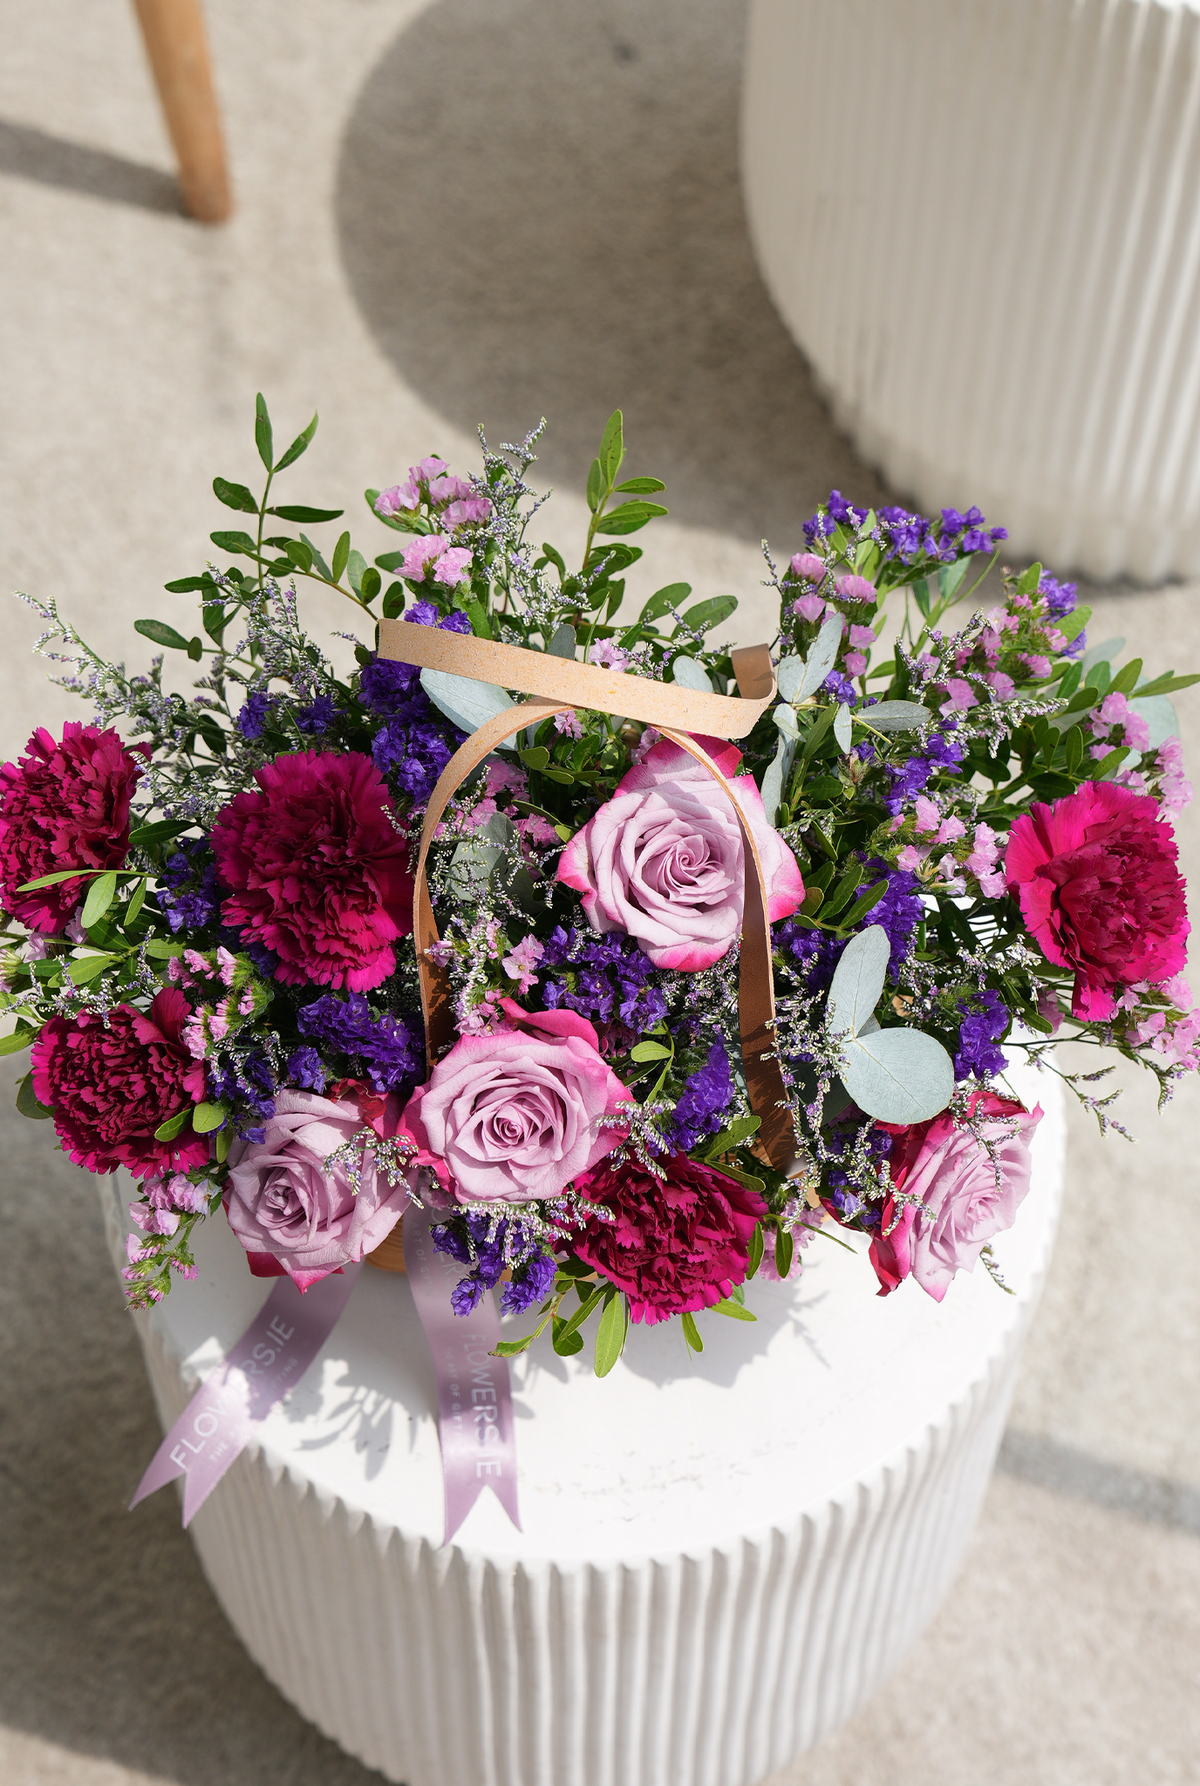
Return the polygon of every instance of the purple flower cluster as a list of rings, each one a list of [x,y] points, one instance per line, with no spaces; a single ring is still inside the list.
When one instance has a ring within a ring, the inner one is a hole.
[[[893,504],[876,511],[888,547],[906,564],[924,555],[945,563],[978,552],[992,552],[999,542],[1009,537],[1003,527],[988,529],[984,515],[974,506],[964,513],[952,508],[943,509],[937,522]],[[869,511],[846,501],[838,490],[832,490],[826,505],[827,513],[815,515],[803,524],[803,532],[810,548],[833,533],[836,524],[852,534],[865,520]]]
[[[262,1125],[275,1115],[274,1093],[278,1087],[269,1060],[263,1049],[253,1047],[243,1050],[220,1050],[205,1062],[206,1085],[210,1102],[225,1104],[231,1111],[229,1119],[235,1132],[251,1142],[261,1142],[266,1135]]]
[[[224,894],[207,839],[181,839],[175,852],[165,864],[158,892],[158,901],[173,932],[198,929],[218,922],[220,905]]]
[[[973,994],[957,1007],[963,1018],[960,1028],[959,1047],[954,1060],[955,1080],[964,1080],[973,1075],[982,1080],[1004,1071],[1007,1064],[1003,1051],[997,1045],[1009,1027],[1011,1013],[994,990],[986,990]]]
[[[547,939],[539,966],[543,974],[556,966],[570,970],[575,984],[550,978],[542,979],[543,1002],[547,1009],[569,1008],[601,1026],[616,1023],[635,1035],[643,1034],[666,1016],[667,1003],[659,988],[648,983],[655,969],[636,941],[621,931],[600,935],[589,929],[567,929],[559,925]]]
[[[676,1151],[686,1153],[694,1149],[703,1136],[717,1133],[722,1125],[722,1118],[733,1097],[734,1087],[724,1040],[718,1036],[710,1049],[705,1065],[688,1078],[676,1103],[668,1136],[669,1143]]]
[[[506,1268],[512,1271],[501,1292],[500,1305],[502,1313],[521,1313],[542,1300],[553,1286],[556,1262],[529,1225],[512,1216],[498,1220],[468,1211],[451,1222],[435,1225],[430,1232],[435,1246],[462,1265],[472,1267],[450,1294],[455,1314],[466,1315],[478,1305],[486,1291],[495,1287]]]
[[[297,1026],[302,1034],[361,1062],[376,1092],[383,1094],[416,1081],[423,1069],[423,1050],[419,1027],[389,1013],[375,1017],[364,993],[350,992],[344,999],[330,992],[297,1012]],[[300,1072],[313,1076],[320,1062],[314,1049],[300,1049],[289,1059],[289,1073],[296,1061]],[[310,1083],[305,1089],[318,1089]]]
[[[877,904],[865,915],[858,929],[879,924],[885,931],[890,943],[889,973],[894,977],[911,952],[914,936],[924,910],[919,894],[917,877],[909,871],[888,867],[876,858],[868,863],[860,893],[879,885],[881,880],[886,880],[886,890]],[[790,966],[810,991],[827,991],[846,942],[817,929],[806,929],[790,918],[772,927],[776,949],[782,950]]]
[[[256,740],[262,736],[272,702],[272,696],[265,690],[260,689],[252,693],[247,697],[236,718],[236,723],[243,736],[248,740]]]
[[[1061,620],[1073,612],[1077,604],[1077,585],[1073,582],[1062,582],[1048,574],[1043,574],[1038,584],[1038,593],[1046,598],[1047,612],[1052,620]],[[1073,658],[1078,657],[1086,648],[1086,630],[1081,630],[1065,648],[1063,655]]]
[[[895,817],[924,790],[932,776],[940,770],[954,771],[960,766],[966,753],[966,746],[949,735],[953,728],[953,722],[948,722],[945,731],[932,733],[925,743],[923,754],[915,755],[902,764],[887,767],[892,784],[884,802],[888,813]]]
[[[826,1177],[829,1199],[842,1221],[858,1220],[860,1224],[869,1227],[876,1225],[881,1217],[878,1205],[869,1202],[863,1192],[871,1188],[862,1184],[841,1165],[833,1164],[827,1168]],[[892,1151],[893,1137],[882,1128],[875,1126],[867,1139],[867,1152],[873,1160],[886,1159]],[[826,1138],[826,1150],[836,1160],[841,1159],[852,1138],[853,1130],[847,1127],[834,1128]]]
[[[361,670],[358,693],[365,708],[386,722],[376,731],[372,745],[372,759],[383,774],[390,776],[418,807],[425,805],[438,778],[463,736],[431,703],[421,687],[419,667],[376,657]],[[418,603],[403,617],[410,623],[441,626],[445,630],[463,633],[471,631],[468,618],[460,612],[441,619],[432,603]]]
[[[299,730],[309,735],[321,735],[328,731],[333,722],[336,711],[336,705],[332,696],[327,694],[315,697],[311,704],[299,709],[296,714],[296,723]]]

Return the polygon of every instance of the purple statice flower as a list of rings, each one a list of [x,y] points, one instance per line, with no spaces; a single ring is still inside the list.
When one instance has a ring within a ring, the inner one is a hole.
[[[958,769],[966,753],[965,745],[952,736],[953,722],[948,722],[943,732],[933,732],[925,744],[923,753],[909,758],[903,764],[887,766],[891,785],[884,802],[888,813],[895,817],[925,789],[931,777],[939,771]]]
[[[917,876],[906,870],[890,867],[877,858],[868,861],[858,896],[886,881],[886,891],[874,907],[866,913],[857,929],[879,924],[886,932],[890,943],[889,972],[893,980],[910,954],[924,908],[919,894]],[[772,926],[775,949],[781,950],[793,972],[811,992],[827,991],[846,942],[818,930],[805,929],[791,918]]]
[[[258,740],[264,731],[271,704],[271,697],[266,690],[259,690],[250,694],[245,701],[236,718],[236,723],[243,736],[248,740]]]
[[[879,1211],[865,1200],[863,1192],[867,1188],[839,1163],[851,1141],[854,1131],[852,1127],[835,1127],[825,1138],[826,1151],[832,1158],[825,1175],[829,1198],[843,1220],[858,1220],[867,1227],[878,1221]],[[892,1151],[893,1137],[880,1127],[874,1126],[867,1138],[867,1153],[874,1160],[886,1159]]]
[[[831,491],[826,505],[832,518],[845,528],[855,528],[866,519],[869,510],[851,504],[844,498],[839,490],[835,489]]]
[[[362,1062],[375,1091],[383,1094],[415,1081],[423,1070],[423,1050],[418,1026],[388,1013],[376,1018],[364,993],[350,992],[344,999],[331,992],[297,1011],[297,1025],[301,1034]]]
[[[893,549],[904,563],[911,562],[932,544],[932,526],[927,518],[896,505],[880,508],[877,512]]]
[[[442,771],[450,760],[456,745],[447,743],[444,733],[450,728],[448,722],[431,720],[407,726],[398,721],[389,721],[375,735],[372,746],[372,757],[377,769],[392,778],[417,807],[425,806]],[[464,734],[454,732],[453,736],[460,742]]]
[[[221,900],[224,894],[207,839],[180,839],[175,852],[165,864],[158,891],[158,898],[172,932],[197,930],[218,923]]]
[[[994,990],[970,994],[969,1000],[960,1003],[957,1008],[962,1015],[958,1050],[954,1060],[955,1079],[963,1080],[973,1076],[982,1080],[1004,1071],[1007,1065],[1006,1057],[998,1044],[1006,1033],[1011,1019],[1011,1013]]]
[[[365,707],[385,721],[373,739],[372,757],[379,771],[390,777],[418,808],[426,804],[436,781],[465,735],[451,725],[429,700],[421,686],[419,667],[374,657],[362,670],[359,679],[359,697]],[[433,604],[419,603],[405,615],[407,621],[431,625],[427,615],[438,616]],[[470,631],[466,617],[455,613],[440,623],[444,630],[462,631],[461,620]]]
[[[295,717],[298,729],[304,733],[317,735],[325,733],[330,728],[336,713],[336,705],[333,696],[326,694],[315,697],[311,704],[298,710]]]
[[[323,1094],[328,1076],[318,1051],[310,1046],[304,1045],[293,1051],[288,1059],[286,1068],[288,1080],[293,1086],[319,1094]]]
[[[850,677],[835,670],[829,673],[822,685],[822,689],[834,697],[838,702],[853,706],[857,700],[857,692]]]
[[[819,540],[832,534],[835,528],[836,524],[832,516],[818,513],[803,524],[803,530],[806,540],[810,547],[814,546]]]
[[[952,508],[941,510],[942,524],[939,543],[941,556],[945,559],[982,552],[991,553],[998,543],[1008,538],[1007,530],[1003,527],[987,528],[985,517],[977,507],[973,506],[964,514]]]
[[[541,1302],[550,1292],[555,1278],[556,1262],[552,1254],[542,1251],[533,1255],[521,1272],[514,1271],[511,1280],[502,1286],[500,1298],[501,1314],[521,1313]]]
[[[667,1138],[677,1151],[689,1153],[703,1136],[714,1134],[721,1128],[722,1117],[732,1100],[734,1089],[727,1051],[723,1039],[718,1035],[709,1051],[705,1065],[687,1079],[676,1104]]]
[[[487,1287],[478,1273],[472,1273],[463,1277],[450,1293],[450,1304],[455,1315],[463,1317],[473,1312],[482,1300]]]
[[[1073,612],[1077,603],[1077,585],[1073,582],[1061,582],[1048,574],[1043,574],[1038,584],[1038,593],[1045,597],[1047,610],[1050,616],[1055,619],[1061,619]]]
[[[209,1101],[224,1104],[231,1112],[229,1120],[235,1133],[251,1142],[262,1142],[265,1137],[264,1123],[275,1114],[274,1094],[277,1088],[270,1061],[262,1049],[252,1046],[244,1050],[220,1050],[205,1062],[206,1083]]]
[[[621,931],[600,935],[588,928],[568,930],[559,925],[547,939],[541,961],[543,1002],[547,1009],[568,1008],[582,1014],[599,1027],[616,1023],[635,1035],[645,1034],[666,1016],[667,1002],[658,987],[648,983],[656,971],[636,941]],[[548,971],[556,967],[570,969],[575,985],[549,977]]]

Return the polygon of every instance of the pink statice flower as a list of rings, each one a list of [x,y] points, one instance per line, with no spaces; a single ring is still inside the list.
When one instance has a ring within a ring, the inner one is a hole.
[[[629,662],[629,656],[611,640],[597,640],[590,646],[587,654],[589,663],[619,671],[625,671]]]
[[[959,711],[966,711],[978,704],[978,698],[968,682],[961,678],[951,678],[946,682],[947,699],[942,703],[941,711],[944,715]]]
[[[915,799],[914,807],[915,813],[915,828],[918,835],[937,832],[942,822],[942,815],[935,801],[922,794],[918,794]]]
[[[868,659],[861,651],[849,651],[844,654],[843,663],[846,673],[852,676],[860,676],[867,669]]]
[[[897,855],[897,866],[908,872],[918,872],[930,855],[930,846],[918,847],[910,844],[902,847]]]
[[[427,581],[431,573],[436,582],[451,588],[468,577],[473,555],[468,548],[454,546],[446,534],[433,534],[414,539],[405,550],[400,569],[401,576],[412,581]]]
[[[866,579],[856,574],[847,574],[835,579],[834,587],[837,597],[843,600],[874,603],[878,597],[875,586]]]
[[[1002,702],[1011,699],[1015,691],[1015,684],[1012,678],[1004,672],[994,671],[987,674],[984,679],[991,689],[993,701]]]
[[[411,473],[409,477],[403,484],[392,486],[379,493],[374,505],[375,511],[381,518],[390,519],[400,514],[413,514],[419,507],[421,498],[419,488]]]
[[[793,575],[811,583],[820,584],[826,575],[826,565],[820,557],[812,553],[798,553],[793,556],[790,562],[790,568]]]
[[[1183,775],[1183,752],[1181,740],[1173,734],[1163,741],[1156,752],[1160,779],[1160,797],[1163,808],[1169,812],[1181,812],[1189,806],[1193,798],[1193,786]]]
[[[1049,676],[1051,671],[1051,660],[1043,654],[1025,654],[1022,659],[1029,671],[1030,675],[1036,679],[1041,679]]]
[[[970,853],[963,864],[976,878],[985,897],[997,898],[1003,896],[1006,886],[1004,874],[998,865],[1000,852],[994,829],[985,823],[980,823],[975,826]]]
[[[877,636],[872,628],[853,624],[849,628],[849,641],[852,646],[859,649],[870,649],[877,641]]]
[[[572,711],[558,713],[554,716],[553,723],[556,731],[574,740],[582,739],[583,733],[583,728],[576,714]]]
[[[533,936],[527,936],[502,958],[502,965],[507,976],[517,981],[517,991],[522,996],[529,992],[537,982],[535,970],[544,953],[544,945]]]
[[[793,613],[799,618],[807,622],[812,623],[820,619],[827,605],[825,599],[816,594],[808,594],[797,599],[792,605]]]

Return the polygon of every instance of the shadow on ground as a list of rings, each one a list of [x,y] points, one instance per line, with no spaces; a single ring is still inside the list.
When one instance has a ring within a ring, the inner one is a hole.
[[[367,80],[345,135],[337,185],[337,220],[346,275],[370,329],[405,381],[456,427],[510,440],[546,415],[540,476],[580,491],[609,411],[625,409],[630,472],[662,476],[674,517],[794,551],[802,522],[834,485],[874,502],[884,489],[834,427],[803,360],[769,302],[751,254],[738,187],[737,126],[743,7],[739,0],[602,0],[583,8],[544,0],[441,0],[395,40]]]

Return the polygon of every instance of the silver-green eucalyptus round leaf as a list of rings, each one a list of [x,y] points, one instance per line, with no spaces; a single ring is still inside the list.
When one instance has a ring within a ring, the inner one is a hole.
[[[557,627],[550,640],[548,647],[548,654],[565,659],[574,659],[576,651],[577,641],[574,626],[567,621]]]
[[[890,957],[890,940],[882,926],[872,925],[853,936],[840,957],[828,995],[825,1026],[830,1034],[846,1033],[857,1034],[873,1012],[882,992]]]
[[[830,611],[823,622],[821,628],[808,656],[803,677],[795,700],[802,700],[816,693],[833,667],[841,643],[843,626],[842,616],[835,611]]]
[[[510,709],[514,704],[502,690],[494,685],[427,668],[421,671],[421,686],[429,698],[452,723],[468,733],[472,733],[489,720]]]
[[[689,657],[683,656],[674,658],[671,671],[673,680],[681,686],[705,693],[713,693],[713,686],[710,678],[700,663]]]
[[[1088,671],[1096,664],[1102,662],[1111,662],[1124,647],[1126,642],[1124,637],[1115,637],[1095,644],[1087,649],[1081,661],[1081,665],[1085,678]]]
[[[1167,696],[1162,695],[1139,698],[1135,695],[1129,699],[1129,707],[1146,721],[1149,731],[1148,750],[1158,749],[1170,736],[1178,736],[1178,719],[1173,704]],[[1127,758],[1122,768],[1130,766],[1132,759]]]
[[[852,741],[852,725],[850,709],[847,704],[843,703],[838,706],[832,725],[834,736],[840,750],[844,753],[849,753]]]
[[[777,692],[784,701],[790,702],[796,699],[805,670],[805,660],[798,655],[785,657],[779,663],[776,674]]]
[[[799,738],[799,730],[794,709],[790,704],[782,703],[773,708],[772,717],[775,724],[779,730],[793,740]]]
[[[946,1108],[955,1090],[953,1063],[945,1049],[933,1038],[914,1028],[889,1028],[847,1039],[841,1078],[859,1108],[878,1120],[906,1125],[928,1120]]]
[[[882,731],[900,731],[917,730],[933,717],[931,709],[919,703],[898,700],[881,702],[864,710],[858,715],[865,723]]]
[[[761,791],[762,802],[768,823],[774,826],[782,797],[783,789],[790,774],[795,752],[795,742],[785,733],[779,739],[775,755],[764,776]]]

